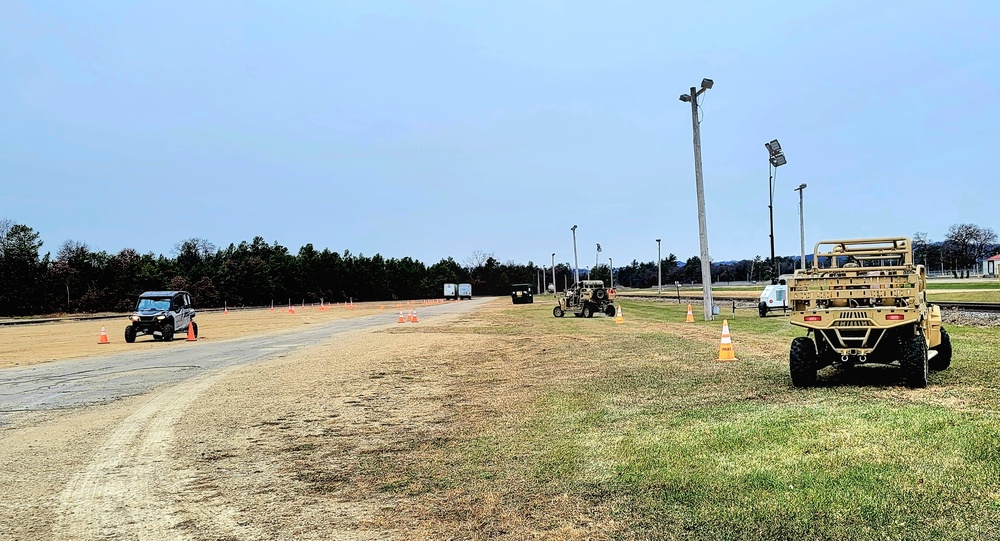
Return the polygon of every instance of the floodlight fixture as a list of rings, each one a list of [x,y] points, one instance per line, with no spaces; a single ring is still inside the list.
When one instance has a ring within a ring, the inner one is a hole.
[[[796,188],[792,191],[800,191],[806,188],[807,186],[807,184],[806,183],[802,183]]]
[[[705,78],[704,77],[701,83],[701,87],[704,89],[710,89],[713,87],[714,83],[715,82],[711,79]]]
[[[787,163],[787,161],[783,153],[778,153],[771,156],[770,161],[774,167],[778,167]]]
[[[683,102],[689,102],[692,100],[691,99],[690,95],[686,94],[682,94],[681,96],[680,94],[679,100]]]
[[[769,151],[773,155],[781,152],[781,148],[779,143],[777,139],[765,144]]]

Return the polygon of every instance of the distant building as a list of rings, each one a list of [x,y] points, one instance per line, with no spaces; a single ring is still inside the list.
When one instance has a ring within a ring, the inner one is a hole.
[[[1000,254],[991,257],[982,261],[982,272],[984,275],[997,276],[998,272],[998,268],[1000,268]]]

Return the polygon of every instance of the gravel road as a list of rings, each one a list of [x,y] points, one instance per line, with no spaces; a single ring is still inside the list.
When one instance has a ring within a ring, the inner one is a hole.
[[[134,344],[137,351],[123,354],[107,355],[0,370],[0,427],[14,423],[19,415],[43,410],[64,409],[111,402],[121,398],[148,393],[161,387],[202,375],[207,372],[270,358],[286,356],[297,348],[317,342],[339,333],[397,324],[397,313],[388,311],[380,314],[318,324],[309,330],[244,338],[219,342],[185,342],[182,337],[170,344]],[[476,300],[419,307],[421,319],[438,315],[462,313],[477,307],[484,300]]]

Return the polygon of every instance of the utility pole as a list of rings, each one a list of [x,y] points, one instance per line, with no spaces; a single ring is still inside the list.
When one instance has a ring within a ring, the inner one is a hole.
[[[805,246],[804,223],[803,193],[808,184],[802,183],[794,190],[799,192],[800,200],[799,204],[800,224],[800,245],[801,269],[803,270],[807,269],[805,257]]]
[[[574,263],[575,277],[576,283],[579,283],[579,268],[577,254],[577,248],[576,237],[575,232],[577,228],[577,225],[573,225],[571,229],[573,235],[574,257]]]
[[[698,118],[698,96],[706,90],[711,89],[714,83],[711,79],[702,79],[700,90],[690,86],[690,94],[680,96],[680,100],[691,103],[694,155],[698,213],[701,268],[703,291],[704,315],[706,321],[714,321],[713,310],[713,302],[711,278],[711,261],[709,253],[706,215],[705,210],[700,135],[700,122]]]
[[[555,293],[557,287],[556,282],[556,277],[554,259],[555,253],[551,254],[552,259],[551,263],[552,263],[551,267],[552,271],[552,282],[554,291],[552,292]]]
[[[656,239],[657,245],[657,251],[658,255],[657,259],[658,273],[658,295],[662,294],[662,267],[661,244],[661,239]]]
[[[614,288],[613,273],[613,260],[610,256],[609,258],[609,262],[610,282],[610,288]]]

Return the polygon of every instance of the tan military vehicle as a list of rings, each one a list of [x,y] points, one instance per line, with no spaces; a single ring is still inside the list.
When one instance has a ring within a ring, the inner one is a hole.
[[[815,247],[812,268],[796,271],[788,282],[791,324],[808,329],[807,336],[793,339],[790,350],[790,373],[793,386],[802,387],[815,384],[818,370],[827,366],[850,366],[867,363],[898,364],[909,387],[926,387],[930,370],[943,370],[950,365],[952,353],[950,339],[942,324],[940,308],[926,301],[926,272],[923,266],[914,264],[910,239],[899,237],[852,240],[820,241]]]
[[[612,318],[617,314],[614,303],[616,293],[614,289],[608,289],[602,280],[584,280],[567,289],[564,296],[558,299],[559,305],[553,308],[553,316],[562,318],[566,312],[571,312],[577,317],[591,317],[596,313],[603,313]]]

